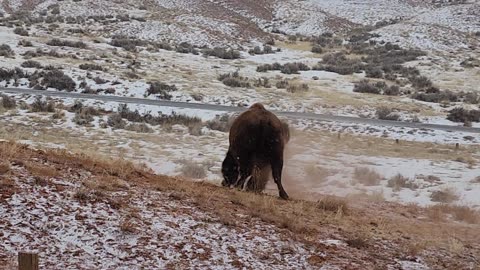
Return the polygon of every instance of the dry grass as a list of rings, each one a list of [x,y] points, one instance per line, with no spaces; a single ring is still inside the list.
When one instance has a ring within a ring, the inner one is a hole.
[[[369,168],[359,167],[358,167],[354,169],[354,175],[353,173],[354,178],[357,182],[367,186],[375,186],[380,184],[380,181],[384,178],[374,170]]]
[[[10,158],[33,161],[38,160],[73,170],[88,170],[96,181],[106,181],[106,183],[97,183],[98,188],[103,185],[110,189],[118,181],[127,183],[138,188],[153,189],[170,194],[181,194],[179,198],[187,198],[194,202],[197,209],[219,218],[221,222],[229,226],[241,226],[242,222],[237,222],[237,216],[231,213],[241,214],[258,219],[290,231],[289,236],[313,244],[320,235],[340,234],[341,239],[347,239],[347,243],[356,250],[370,254],[378,254],[387,252],[382,245],[373,245],[371,241],[391,241],[396,244],[390,248],[406,250],[410,247],[411,252],[415,252],[417,244],[430,239],[435,239],[434,243],[429,245],[429,249],[445,249],[454,251],[463,250],[470,253],[476,251],[471,244],[478,243],[478,234],[472,233],[479,228],[455,223],[441,223],[441,226],[433,225],[430,220],[410,219],[401,214],[409,210],[401,205],[383,202],[365,202],[355,201],[354,205],[348,204],[348,212],[344,201],[328,197],[315,202],[296,200],[283,201],[276,196],[262,195],[218,187],[208,183],[183,181],[178,178],[173,178],[152,174],[143,168],[124,161],[70,153],[60,150],[48,150],[42,151],[34,150],[12,143],[0,143],[0,149],[8,151],[18,149]],[[135,233],[134,215],[121,221],[120,228],[125,233]],[[461,245],[452,241],[449,232],[455,231]],[[108,197],[108,189],[102,189],[102,196]],[[89,191],[87,195],[95,197],[95,191]],[[458,213],[459,217],[469,215]]]
[[[324,211],[328,211],[332,212],[337,213],[341,215],[348,213],[348,204],[346,200],[337,197],[331,196],[326,196],[322,198],[317,202],[317,207],[322,210]]]
[[[480,223],[480,212],[467,206],[456,205],[442,204],[436,204],[438,205],[431,206],[426,209],[428,215],[432,220],[437,221],[445,221],[448,215],[455,220],[472,224],[476,224]]]
[[[54,168],[47,166],[43,165],[39,165],[29,162],[25,162],[27,163],[24,163],[26,169],[33,175],[42,177],[53,178],[58,176],[59,172]]]
[[[444,189],[432,191],[431,196],[430,194],[431,201],[435,202],[446,203],[451,203],[459,199],[459,197],[455,190],[452,188],[442,188]]]
[[[2,175],[8,173],[10,170],[10,164],[5,162],[1,162],[0,165],[0,175]]]
[[[392,188],[395,192],[399,191],[403,188],[408,188],[412,190],[414,190],[418,188],[418,187],[419,186],[410,179],[400,174],[397,174],[388,180],[387,186]]]
[[[200,165],[191,161],[184,161],[181,170],[182,175],[189,178],[197,179],[201,179],[206,177],[207,176],[205,167],[204,165]]]

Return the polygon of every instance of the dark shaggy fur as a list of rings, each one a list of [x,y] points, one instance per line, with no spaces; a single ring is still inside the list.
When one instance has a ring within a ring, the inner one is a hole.
[[[283,187],[281,182],[283,165],[283,154],[285,145],[288,143],[290,134],[287,125],[279,120],[274,114],[264,108],[263,104],[257,103],[252,105],[249,109],[238,116],[234,121],[230,129],[229,140],[230,145],[227,153],[222,165],[222,172],[224,179],[221,185],[226,186],[241,188],[251,191],[260,192],[264,190],[268,179],[266,172],[271,172],[279,191],[279,196],[284,199],[288,199],[288,196]]]

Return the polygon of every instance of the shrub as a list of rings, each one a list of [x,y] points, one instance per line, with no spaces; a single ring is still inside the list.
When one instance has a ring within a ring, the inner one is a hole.
[[[314,45],[311,50],[313,53],[317,53],[319,54],[323,53],[323,48],[319,45]]]
[[[432,87],[432,83],[431,80],[424,76],[413,76],[409,78],[409,79],[412,84],[413,87],[417,89],[422,89]]]
[[[157,97],[157,98],[169,100],[173,97],[170,93],[178,90],[176,86],[174,85],[169,85],[165,83],[161,82],[150,82],[150,86],[148,90],[147,91],[147,96],[154,95],[158,96]]]
[[[284,79],[283,79],[279,81],[277,81],[276,86],[279,89],[286,89],[288,86],[289,85],[288,80]]]
[[[29,47],[33,47],[33,45],[31,41],[25,40],[21,40],[18,42],[18,46]]]
[[[152,133],[153,131],[153,129],[149,127],[149,126],[144,123],[140,123],[138,124],[132,123],[134,124],[130,124],[125,127],[126,130],[132,131],[140,133]]]
[[[93,78],[93,81],[97,84],[104,84],[110,81],[101,78],[97,76],[98,77]]]
[[[80,41],[76,41],[62,40],[55,38],[47,42],[46,44],[50,46],[70,47],[85,49],[87,46],[84,42]]]
[[[79,68],[83,70],[87,70],[92,71],[90,70],[104,71],[104,68],[101,66],[97,64],[87,63],[83,63],[85,64],[81,64],[80,63]]]
[[[305,83],[301,83],[303,84],[295,85],[289,85],[287,88],[287,92],[291,93],[304,92],[308,91],[309,90],[309,86]]]
[[[298,74],[300,70],[301,71],[307,71],[311,69],[306,65],[307,64],[294,62],[295,63],[287,63],[283,65],[281,69],[281,73],[288,74]]]
[[[412,98],[418,100],[426,102],[438,103],[445,102],[455,102],[459,101],[459,96],[456,94],[448,90],[442,91],[438,90],[438,92],[434,91],[428,91],[427,89],[427,92],[417,92],[413,94],[412,93]],[[433,89],[435,88],[431,88],[429,89]]]
[[[8,69],[0,68],[0,81],[7,81],[7,82],[13,79],[14,80],[18,80],[18,79],[27,77],[27,74],[20,68]]]
[[[215,119],[208,121],[207,121],[206,125],[209,129],[214,130],[225,132],[228,132],[232,123],[233,118],[228,115],[229,114],[225,114],[221,116],[216,116]]]
[[[8,109],[12,109],[16,108],[16,102],[14,98],[3,94],[0,94],[0,97],[2,102],[0,103],[2,108]]]
[[[379,184],[382,179],[381,175],[379,174],[375,171],[371,169],[367,168],[363,168],[357,167],[354,171],[354,178],[360,183],[367,186],[372,186],[379,185]]]
[[[267,77],[263,77],[262,78],[258,78],[256,81],[255,79],[254,86],[257,87],[271,88],[271,85],[269,79]]]
[[[187,42],[183,42],[176,46],[176,47],[175,51],[181,53],[190,53],[196,55],[198,55],[199,54],[197,49],[192,45]]]
[[[41,97],[36,97],[35,101],[31,104],[30,109],[31,112],[55,112],[55,105],[53,101],[48,101],[48,102],[44,100],[43,101]]]
[[[133,38],[121,35],[115,35],[117,36],[113,36],[110,45],[116,47],[120,47],[126,50],[127,51],[135,52],[137,46],[146,46],[147,42]]]
[[[376,109],[376,115],[378,119],[384,120],[397,121],[400,119],[400,115],[393,113],[392,109],[391,109],[387,107],[380,107]]]
[[[447,117],[448,120],[455,122],[461,122],[465,123],[472,122],[480,122],[480,110],[467,110],[463,108],[459,107],[458,107],[449,111],[449,113]]]
[[[240,52],[236,50],[231,49],[227,49],[218,47],[216,47],[212,49],[205,49],[202,51],[203,55],[208,56],[212,56],[224,59],[236,59],[240,58]]]
[[[21,67],[26,68],[35,68],[39,69],[43,67],[42,66],[39,62],[32,60],[28,60],[26,61],[21,64]]]
[[[381,69],[379,68],[375,68],[368,67],[365,71],[366,73],[366,77],[373,78],[381,78],[383,77],[383,73]]]
[[[319,63],[312,69],[317,70],[323,70],[337,73],[343,75],[349,75],[360,72],[364,69],[363,65],[360,60],[347,58],[344,53],[335,53],[333,54],[328,54],[323,57],[322,62]]]
[[[65,90],[69,92],[74,91],[76,87],[76,83],[74,82],[72,78],[62,72],[61,70],[56,69],[45,72],[45,71],[38,72],[37,70],[29,79],[30,81],[30,87],[38,86],[42,86],[46,88],[54,88],[60,90]],[[43,79],[40,81],[41,77]]]
[[[27,30],[22,27],[18,27],[14,29],[14,33],[21,36],[29,36],[29,34]]]
[[[418,188],[418,185],[408,178],[400,174],[397,174],[388,180],[387,187],[389,187],[393,189],[393,191],[399,191],[403,188],[408,188],[412,190],[414,190]]]
[[[12,57],[16,55],[9,45],[5,44],[1,44],[3,45],[0,45],[0,56],[8,57]]]
[[[394,96],[398,96],[402,94],[400,90],[400,87],[395,85],[391,85],[393,86],[387,87],[385,88],[383,92],[384,95]]]
[[[369,84],[371,83],[367,80],[363,80],[359,82],[354,84],[353,92],[364,93],[377,94],[381,94],[381,89],[376,86],[377,85]]]
[[[431,200],[431,201],[436,202],[447,203],[451,203],[459,199],[459,197],[455,192],[453,189],[449,188],[443,188],[445,189],[433,191],[430,196]]]
[[[107,120],[107,125],[115,129],[123,129],[125,128],[127,124],[120,114],[118,113],[114,113],[109,116]]]
[[[85,107],[75,112],[75,115],[73,119],[73,122],[81,126],[91,126],[91,122],[95,121],[94,120],[94,114],[92,113],[94,109],[93,108]]]
[[[237,70],[236,72],[230,73],[222,74],[218,76],[218,80],[222,82],[225,85],[232,87],[243,87],[248,88],[252,85],[248,82],[248,78],[240,76]]]
[[[181,171],[182,175],[189,178],[198,179],[205,178],[206,176],[206,171],[204,166],[203,165],[199,165],[190,161],[185,161],[182,167]]]

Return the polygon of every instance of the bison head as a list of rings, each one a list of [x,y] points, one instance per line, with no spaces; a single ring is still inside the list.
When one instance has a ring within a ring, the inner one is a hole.
[[[239,167],[237,162],[233,156],[231,155],[230,151],[228,151],[224,160],[222,163],[222,173],[223,177],[222,186],[230,186],[235,185],[238,179],[239,173]]]

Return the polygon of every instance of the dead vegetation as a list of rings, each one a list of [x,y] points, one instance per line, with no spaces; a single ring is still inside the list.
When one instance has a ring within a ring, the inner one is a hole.
[[[374,170],[369,168],[363,167],[355,167],[353,175],[355,180],[359,183],[368,186],[375,186],[380,184],[380,182],[383,178],[381,175]]]
[[[350,204],[343,200],[331,197],[324,197],[315,202],[296,200],[284,201],[268,195],[261,195],[223,188],[202,182],[198,183],[152,174],[145,168],[123,160],[88,156],[83,154],[73,154],[61,149],[33,150],[27,147],[10,142],[0,142],[0,159],[8,163],[20,160],[31,162],[28,168],[47,166],[54,166],[59,175],[66,175],[74,171],[88,171],[95,180],[93,185],[87,185],[85,190],[81,190],[75,194],[77,200],[100,200],[111,201],[115,209],[122,209],[110,196],[109,190],[123,190],[128,192],[130,187],[152,189],[172,194],[184,201],[188,198],[195,203],[191,206],[215,216],[226,226],[244,226],[244,221],[239,222],[238,218],[233,216],[232,212],[249,216],[248,220],[257,219],[287,230],[290,237],[311,245],[317,245],[319,239],[326,235],[342,240],[348,245],[347,250],[339,249],[329,249],[329,254],[334,257],[343,256],[348,252],[349,260],[355,260],[369,256],[373,264],[385,266],[387,262],[407,252],[421,254],[432,268],[441,265],[447,268],[456,266],[462,268],[471,263],[472,254],[479,251],[477,234],[471,234],[479,228],[455,223],[444,223],[432,225],[431,220],[411,219],[411,214],[407,217],[402,213],[413,213],[429,211],[418,206],[414,212],[401,205],[390,203],[363,203],[358,201],[354,204]],[[444,211],[451,213],[457,219],[474,224],[473,219],[467,219],[475,213],[463,207]],[[126,215],[119,229],[125,233],[135,233],[135,217]],[[463,252],[442,253],[444,249]],[[455,232],[455,242],[452,242],[451,232]]]
[[[457,193],[453,188],[447,188],[449,187],[438,190],[432,191],[430,197],[433,202],[448,203],[446,204],[451,203],[458,200],[459,199],[459,195]]]

